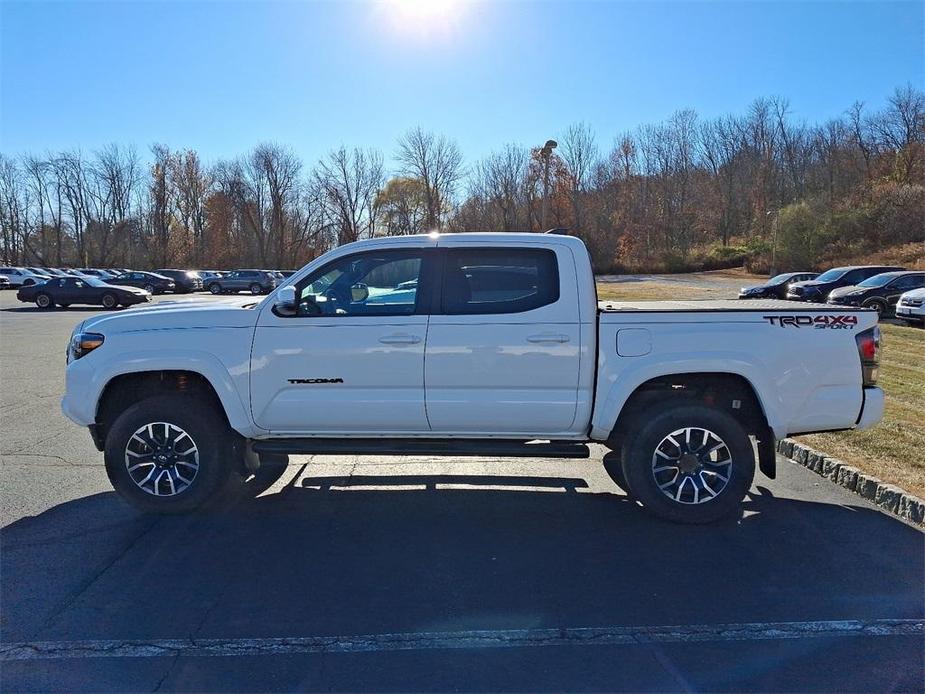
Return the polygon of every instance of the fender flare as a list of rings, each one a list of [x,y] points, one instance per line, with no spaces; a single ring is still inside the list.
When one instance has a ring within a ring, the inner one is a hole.
[[[740,376],[751,386],[769,426],[777,439],[786,436],[785,426],[778,407],[763,394],[773,391],[765,376],[761,365],[756,363],[747,355],[735,353],[712,354],[709,358],[698,357],[694,358],[681,357],[667,361],[662,359],[657,362],[642,362],[619,371],[594,413],[592,421],[591,438],[600,442],[608,439],[626,403],[634,392],[645,383],[654,379],[668,376],[699,373]],[[599,388],[599,395],[605,392]]]
[[[113,359],[109,365],[103,364],[95,371],[90,386],[97,407],[108,384],[116,377],[134,373],[157,371],[187,371],[199,374],[211,385],[219,400],[231,427],[243,436],[252,437],[266,432],[255,425],[251,418],[247,407],[233,381],[228,369],[220,360],[213,355],[202,351],[180,350],[135,351],[123,359]]]

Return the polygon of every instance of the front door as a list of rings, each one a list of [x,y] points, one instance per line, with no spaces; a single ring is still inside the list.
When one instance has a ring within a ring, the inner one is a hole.
[[[430,256],[425,248],[373,251],[345,255],[326,264],[296,284],[297,309],[293,315],[279,315],[270,305],[261,311],[252,352],[251,375],[252,411],[256,424],[278,434],[333,435],[340,433],[400,434],[429,431],[424,402],[424,354],[428,319]]]

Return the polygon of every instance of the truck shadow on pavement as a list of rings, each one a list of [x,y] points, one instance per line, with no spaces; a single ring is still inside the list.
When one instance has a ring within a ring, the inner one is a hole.
[[[146,517],[133,514],[111,492],[78,499],[0,530],[3,559],[3,641],[76,639],[239,638],[631,625],[667,625],[922,617],[925,549],[920,532],[873,510],[778,498],[760,487],[747,502],[742,517],[711,526],[677,526],[650,517],[623,495],[588,492],[583,479],[426,475],[410,477],[306,477],[300,486],[241,502],[230,510],[179,517]],[[719,667],[696,682],[696,688],[753,688],[754,673]],[[761,680],[765,689],[799,688],[799,682],[771,679]],[[921,678],[921,657],[909,652],[907,676]],[[545,688],[525,671],[522,689]],[[71,678],[91,661],[70,661]]]

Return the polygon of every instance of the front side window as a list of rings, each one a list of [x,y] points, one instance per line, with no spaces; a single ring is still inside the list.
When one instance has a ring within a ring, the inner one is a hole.
[[[345,257],[332,262],[303,280],[297,288],[298,316],[390,316],[411,315],[416,312],[419,285],[423,264],[423,254],[417,251],[375,251]]]
[[[517,313],[531,310],[556,302],[559,297],[559,282],[557,261],[554,251],[542,249],[523,249],[478,248],[472,249],[451,249],[447,252],[443,280],[443,304],[445,313],[455,315]]]

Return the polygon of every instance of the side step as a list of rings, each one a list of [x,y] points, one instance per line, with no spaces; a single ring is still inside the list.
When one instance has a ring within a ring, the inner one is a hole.
[[[298,455],[319,454],[392,455],[401,456],[410,455],[515,457],[566,458],[582,459],[591,457],[589,449],[585,443],[543,441],[534,443],[506,440],[462,439],[401,439],[383,438],[379,439],[361,438],[290,438],[254,440],[252,447],[257,454],[275,454]]]

